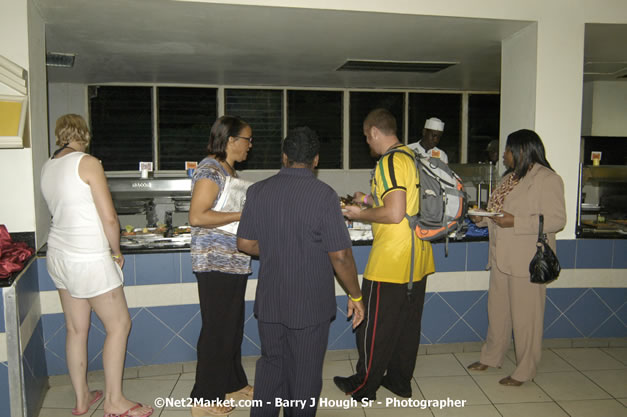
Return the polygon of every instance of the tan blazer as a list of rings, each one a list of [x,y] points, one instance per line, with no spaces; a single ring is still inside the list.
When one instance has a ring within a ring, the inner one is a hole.
[[[504,200],[503,210],[510,213],[514,216],[514,228],[501,228],[491,221],[486,221],[489,228],[490,244],[489,266],[498,268],[501,272],[515,276],[529,278],[529,264],[535,253],[539,222],[539,214],[544,214],[544,232],[548,234],[549,245],[556,251],[556,243],[555,234],[566,225],[566,214],[563,181],[559,175],[547,168],[536,163],[532,168]]]

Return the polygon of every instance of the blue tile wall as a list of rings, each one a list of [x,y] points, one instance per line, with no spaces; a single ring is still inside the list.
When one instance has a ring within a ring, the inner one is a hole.
[[[625,300],[626,288],[584,288],[582,289],[548,289],[545,313],[545,327],[544,338],[604,337],[627,337],[626,318],[624,314],[626,304]]]
[[[557,240],[556,253],[561,265],[562,269],[570,269],[575,268],[575,263],[577,240]]]
[[[622,306],[627,303],[627,288],[597,288],[593,290],[598,294],[598,295],[603,302],[606,303],[611,310],[616,311]]]
[[[565,311],[573,305],[574,305],[574,302],[584,294],[586,290],[585,288],[575,288],[557,289],[547,288],[547,298],[561,311]]]
[[[19,299],[18,306],[18,316],[20,325],[22,324],[27,314],[28,314],[35,304],[39,304],[38,268],[38,263],[35,261],[26,267],[16,285],[16,295]]]
[[[627,239],[622,240],[615,240],[614,243],[613,261],[612,268],[627,268]]]
[[[606,268],[608,269],[612,267],[613,248],[614,240],[604,239],[581,239],[577,241],[576,264],[576,268]]]
[[[37,258],[37,269],[38,283],[40,291],[46,291],[57,290],[51,278],[48,273],[46,263],[46,257]],[[123,268],[124,280],[124,285],[135,285],[135,255],[124,255],[125,263]]]
[[[617,310],[615,314],[618,319],[622,321],[622,323],[627,323],[627,303],[624,303],[622,307]]]
[[[182,282],[196,282],[196,278],[192,271],[191,254],[188,252],[182,252],[180,257],[181,267],[182,278]]]
[[[481,295],[477,302],[470,307],[468,311],[466,311],[463,317],[464,321],[483,339],[487,333],[488,324],[487,305],[488,298],[487,291],[476,291],[481,294]]]
[[[259,275],[260,262],[257,260],[253,259],[251,263],[251,269],[252,271],[250,277],[249,275],[249,279],[257,279]]]
[[[129,286],[136,284],[136,255],[124,255],[124,265],[122,269],[124,277],[124,285]]]
[[[585,335],[578,330],[575,326],[569,319],[562,315],[552,323],[552,324],[545,328],[544,333],[544,338],[576,338],[585,337]]]
[[[437,272],[443,272],[466,271],[466,250],[467,244],[464,242],[458,242],[456,243],[449,243],[448,248],[448,257],[445,256],[445,244],[436,244],[432,245],[435,264],[435,268]]]
[[[548,288],[545,312],[544,338],[611,337],[627,337],[627,288]],[[127,367],[160,363],[196,361],[196,345],[201,323],[198,305],[174,306],[137,308],[130,309],[133,326],[129,340],[126,362]],[[421,336],[421,343],[452,343],[484,340],[487,330],[487,291],[426,293]],[[139,285],[184,282],[195,282],[189,252],[129,255],[124,268],[126,285]],[[627,240],[570,240],[558,242],[558,255],[564,268],[627,268]],[[444,244],[433,245],[437,271],[480,271],[485,269],[488,256],[488,242],[451,242],[449,246],[449,258],[444,258]],[[62,314],[50,314],[42,317],[41,325],[43,338],[45,367],[50,375],[67,373],[65,361],[65,322]],[[337,316],[330,326],[328,349],[347,349],[355,347],[355,337],[346,314],[346,296],[337,296]],[[260,355],[260,347],[257,323],[252,312],[254,301],[247,301],[244,339],[242,345],[242,355]],[[89,340],[88,355],[90,370],[102,368],[102,346],[105,334],[102,323],[92,314],[92,327]],[[54,290],[45,269],[45,259],[39,259],[33,271],[41,290]],[[363,273],[371,246],[354,246],[353,251],[359,273]],[[251,279],[257,279],[259,262],[253,259]]]
[[[257,321],[253,314],[254,301],[249,301],[245,303],[245,317],[246,317],[244,325],[244,339],[242,347],[242,355],[261,355],[260,342]],[[193,340],[197,341],[201,326],[201,321],[199,316],[197,331]]]
[[[577,301],[576,308],[569,308],[564,314],[576,327],[583,335],[591,335],[597,329],[612,315],[612,312],[593,290],[589,289]]]
[[[466,270],[471,271],[485,271],[488,263],[489,247],[489,242],[473,242],[467,244],[467,259]]]
[[[367,263],[369,254],[372,246],[353,246],[352,250],[354,259],[355,259],[358,274],[363,274]]]
[[[545,309],[544,338],[609,337],[627,337],[627,305],[625,301],[626,289],[548,289]],[[201,324],[199,309],[197,305],[134,308],[130,309],[133,326],[129,340],[126,362],[127,367],[161,363],[196,361],[195,349]],[[426,344],[480,341],[485,338],[488,324],[487,311],[487,291],[426,293],[422,324],[421,343]],[[45,360],[48,373],[54,375],[67,373],[65,362],[65,324],[62,313],[42,316],[42,333],[45,349]],[[346,296],[338,296],[336,319],[332,322],[329,335],[328,349],[350,349],[355,347],[355,338],[350,321],[346,316]],[[261,354],[257,322],[253,315],[253,301],[246,301],[246,316],[242,352],[244,356]],[[105,334],[102,325],[96,316],[92,314],[92,328],[90,332],[88,351],[89,370],[102,369],[102,346]]]
[[[552,326],[557,319],[561,317],[562,314],[558,307],[556,306],[551,298],[547,296],[545,304],[544,323],[544,327],[545,335],[547,329]],[[547,293],[548,295],[548,290]]]
[[[348,298],[347,296],[338,296],[336,299],[337,308],[335,320],[332,321],[329,332],[328,349],[332,350],[343,349],[351,349],[355,347],[355,335],[352,328],[352,319],[348,318],[347,306]]]
[[[135,257],[136,285],[161,284],[176,283],[181,282],[180,255],[177,251],[172,253],[163,253],[138,255]]]
[[[56,290],[52,280],[49,275],[47,271],[46,258],[42,257],[37,259],[37,267],[39,287],[40,291],[47,291]]]
[[[627,337],[627,328],[624,321],[619,320],[615,314],[609,318],[591,334],[591,337],[600,338],[606,338]]]
[[[439,293],[436,294],[424,303],[423,315],[421,332],[429,344],[444,343],[439,340],[447,333],[450,328],[456,324],[460,317],[458,313],[443,299]]]
[[[0,416],[10,416],[10,399],[9,392],[8,369],[8,362],[0,362]]]

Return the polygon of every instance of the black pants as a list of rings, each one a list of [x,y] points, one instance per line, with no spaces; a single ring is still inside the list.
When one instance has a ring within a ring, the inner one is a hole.
[[[243,335],[245,308],[245,293],[248,275],[230,274],[213,271],[209,272],[195,273],[198,283],[199,301],[202,320],[202,325],[197,346],[197,363],[195,383],[191,393],[192,398],[202,398],[206,400],[224,399],[226,393],[234,392],[243,388],[249,384],[241,363],[241,347]]]
[[[312,417],[316,415],[317,403],[322,387],[322,373],[323,363],[328,341],[330,321],[301,329],[291,329],[279,323],[258,322],[262,351],[262,355],[256,366],[254,399],[263,401],[263,407],[255,407],[251,409],[251,417],[278,417],[281,406],[276,405],[276,399],[285,400],[300,400],[297,406],[284,405],[283,416],[288,417]],[[312,398],[317,399],[312,404]]]
[[[411,384],[420,340],[421,322],[427,279],[426,275],[422,280],[414,283],[410,297],[408,297],[406,284],[397,284],[373,281],[363,278],[362,291],[366,308],[366,316],[356,332],[356,341],[359,354],[359,358],[356,369],[357,373],[351,377],[355,389],[352,395],[356,399],[367,398],[376,400],[376,392],[385,377],[386,386],[395,392],[411,394]]]

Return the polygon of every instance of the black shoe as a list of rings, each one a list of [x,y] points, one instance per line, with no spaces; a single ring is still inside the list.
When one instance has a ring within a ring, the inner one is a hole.
[[[406,390],[401,390],[397,389],[391,385],[386,377],[384,377],[381,384],[382,386],[390,391],[396,395],[403,398],[410,398],[412,395],[411,387],[408,391]]]
[[[346,394],[350,394],[359,386],[354,382],[352,377],[346,377],[334,376],[333,380],[335,384],[340,390]]]
[[[355,401],[360,402],[365,399],[371,401],[376,401],[376,395],[368,395],[364,393],[359,394],[357,393],[355,394],[353,394],[352,397]]]

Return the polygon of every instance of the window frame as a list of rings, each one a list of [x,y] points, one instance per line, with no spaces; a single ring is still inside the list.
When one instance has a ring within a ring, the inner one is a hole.
[[[409,123],[409,93],[461,94],[461,119],[459,144],[460,148],[460,164],[466,164],[468,159],[468,99],[471,94],[489,94],[500,95],[501,91],[449,90],[439,90],[376,88],[350,88],[283,86],[229,85],[201,84],[191,84],[113,83],[85,84],[87,115],[91,119],[90,102],[87,93],[88,88],[92,86],[151,87],[152,99],[152,110],[153,136],[152,149],[154,161],[155,171],[160,177],[179,177],[186,174],[184,170],[160,170],[158,165],[159,147],[158,112],[157,88],[162,87],[184,87],[217,89],[217,111],[218,117],[225,114],[225,89],[282,90],[282,117],[283,137],[286,133],[288,122],[287,117],[288,105],[287,101],[288,91],[330,91],[342,93],[342,168],[336,168],[320,169],[326,172],[369,172],[371,169],[358,168],[350,169],[350,92],[395,93],[403,93],[404,118],[403,126],[399,126],[399,140],[406,145],[409,137],[408,127]],[[110,177],[122,177],[136,174],[138,171],[106,171],[106,175]],[[261,173],[277,171],[274,169],[250,169],[246,171]]]

